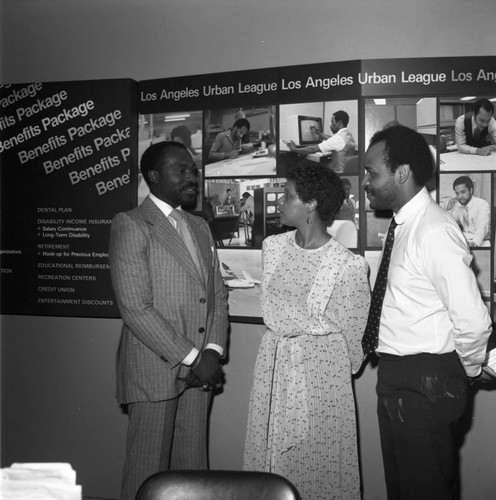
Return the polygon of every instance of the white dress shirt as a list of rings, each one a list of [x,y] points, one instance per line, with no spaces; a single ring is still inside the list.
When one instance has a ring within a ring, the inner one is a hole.
[[[489,204],[486,200],[473,196],[467,205],[461,205],[458,200],[449,212],[460,226],[467,241],[472,246],[480,246],[485,239],[489,239],[490,233],[490,208]]]
[[[152,194],[150,192],[149,196],[150,198],[164,214],[168,219],[171,223],[176,230],[176,221],[171,217],[169,217],[173,209],[169,204],[161,200]],[[188,366],[192,364],[198,355],[200,351],[194,347],[187,356],[183,359],[182,364]],[[212,349],[218,352],[222,357],[223,353],[223,348],[217,344],[209,343],[205,346],[205,349]],[[176,207],[177,210],[182,210],[180,206]]]
[[[456,350],[469,377],[478,376],[485,357],[487,341],[491,330],[491,320],[480,293],[475,276],[470,266],[472,258],[465,240],[459,228],[451,216],[432,200],[425,186],[418,194],[402,207],[395,217],[397,223],[389,270],[387,287],[382,310],[377,352],[402,356],[423,353],[443,354]]]
[[[339,132],[329,137],[320,143],[318,144],[319,148],[324,155],[330,155],[334,151],[340,151],[344,149],[346,145],[346,142],[343,136]]]
[[[457,148],[460,153],[471,154],[477,154],[477,148],[470,146],[466,143],[465,122],[465,115],[462,115],[456,119],[455,126],[455,140]],[[488,127],[488,135],[492,138],[493,148],[496,143],[496,121],[493,116],[490,120]],[[475,122],[473,115],[471,119],[472,125],[472,136],[477,126]]]

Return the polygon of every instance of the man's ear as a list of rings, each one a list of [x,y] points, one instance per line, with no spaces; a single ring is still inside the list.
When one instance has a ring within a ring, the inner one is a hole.
[[[398,167],[396,171],[397,177],[400,183],[402,184],[406,182],[412,173],[409,164],[403,164]]]
[[[158,180],[158,174],[156,170],[149,170],[148,175],[148,179],[150,182],[151,183],[156,183]]]

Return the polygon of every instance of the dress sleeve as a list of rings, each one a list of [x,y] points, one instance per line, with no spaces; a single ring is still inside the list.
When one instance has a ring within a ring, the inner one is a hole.
[[[366,324],[370,303],[370,288],[368,280],[368,267],[364,258],[356,254],[347,264],[344,268],[340,279],[337,281],[331,297],[331,302],[338,305],[337,309],[339,317],[338,319],[341,326],[341,330],[346,342],[351,363],[353,374],[357,373],[363,363],[364,358],[361,341]]]

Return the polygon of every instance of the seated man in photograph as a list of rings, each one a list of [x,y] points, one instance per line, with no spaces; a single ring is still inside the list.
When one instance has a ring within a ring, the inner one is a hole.
[[[496,151],[496,121],[493,116],[494,112],[494,106],[492,102],[487,99],[479,99],[474,104],[472,111],[458,117],[455,123],[455,138],[457,147],[459,153],[468,154],[474,154],[482,156],[489,156],[492,151]]]
[[[332,155],[331,167],[337,173],[343,173],[346,161],[354,155],[356,144],[354,138],[347,128],[349,121],[349,114],[341,110],[334,113],[332,117],[330,127],[332,135],[328,135],[313,127],[312,130],[322,141],[321,143],[298,148],[292,141],[287,142],[288,149],[302,155],[306,155],[316,153],[321,153],[324,155]]]
[[[210,149],[208,157],[212,161],[218,161],[238,157],[241,149],[241,144],[243,140],[243,137],[247,136],[250,130],[250,122],[245,118],[240,118],[236,120],[231,128],[218,134],[215,139]]]
[[[460,176],[453,183],[453,187],[456,196],[456,200],[452,200],[448,206],[448,210],[460,227],[470,247],[478,247],[490,239],[490,208],[489,203],[485,200],[474,196],[474,187],[472,179],[467,176]]]
[[[236,201],[233,194],[231,189],[227,189],[226,192],[226,196],[224,200],[223,205],[235,205],[236,203]]]

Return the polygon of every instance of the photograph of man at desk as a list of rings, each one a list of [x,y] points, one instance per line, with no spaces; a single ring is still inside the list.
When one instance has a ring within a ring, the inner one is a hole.
[[[223,179],[206,179],[206,192],[203,207],[203,215],[210,227],[218,248],[227,247],[238,247],[261,248],[263,239],[269,235],[282,230],[279,220],[278,201],[282,195],[285,179],[274,178],[238,179],[227,178]],[[233,203],[225,204],[226,192]]]
[[[488,170],[496,170],[496,120],[494,116],[494,104],[496,97],[480,97],[469,96],[454,98],[444,98],[440,100],[440,171]]]
[[[354,138],[358,136],[358,113],[356,101],[340,101],[338,102],[327,102],[303,103],[280,106],[280,117],[279,134],[281,139],[280,143],[279,160],[281,165],[278,171],[283,172],[285,168],[289,168],[304,157],[305,161],[316,162],[324,165],[339,174],[358,174],[358,146]]]
[[[491,173],[477,173],[473,172],[468,175],[451,174],[447,173],[440,175],[440,205],[448,211],[460,227],[467,242],[470,247],[491,247],[491,212],[490,208],[491,192]]]
[[[276,136],[275,123],[275,106],[265,106],[254,108],[234,108],[206,111],[204,124],[205,136],[203,148],[205,160],[205,177],[228,177],[232,176],[241,177],[275,175],[276,169],[275,140]]]

